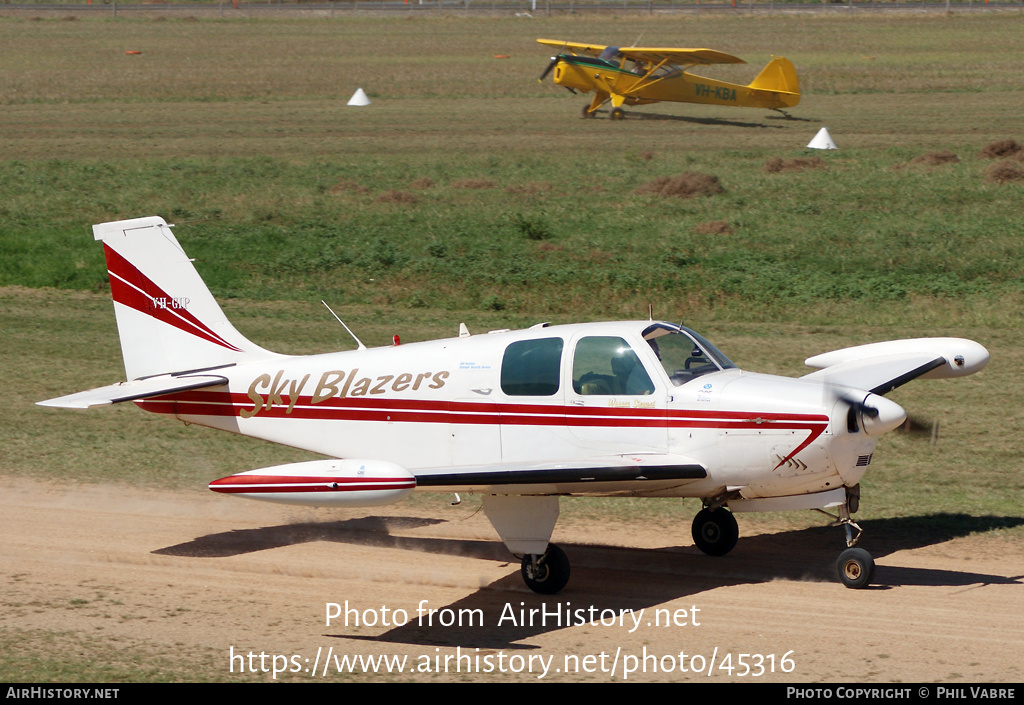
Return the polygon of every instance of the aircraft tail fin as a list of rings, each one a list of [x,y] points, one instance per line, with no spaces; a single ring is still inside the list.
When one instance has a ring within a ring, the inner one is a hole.
[[[748,87],[755,90],[764,90],[796,96],[799,101],[799,84],[795,68],[789,59],[775,56],[765,67]],[[790,107],[796,103],[787,103]]]
[[[148,217],[93,225],[94,238],[103,242],[127,380],[134,380],[162,374],[201,370],[258,359],[279,356],[253,344],[233,327],[172,233],[171,228],[161,217]]]

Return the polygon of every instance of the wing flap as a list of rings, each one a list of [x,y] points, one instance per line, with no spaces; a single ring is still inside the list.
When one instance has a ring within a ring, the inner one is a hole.
[[[966,376],[981,370],[989,361],[989,353],[983,346],[971,340],[952,338],[922,338],[881,342],[838,350],[808,358],[804,363],[819,370],[806,375],[802,379],[817,380],[867,390],[877,394],[884,394],[916,378],[950,378]]]
[[[175,392],[198,389],[226,384],[227,378],[219,375],[203,374],[191,374],[187,375],[165,375],[109,385],[36,403],[40,406],[70,409],[84,409],[116,403],[138,400]]]

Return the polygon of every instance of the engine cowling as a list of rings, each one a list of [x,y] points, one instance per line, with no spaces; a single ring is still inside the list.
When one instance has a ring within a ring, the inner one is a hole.
[[[296,505],[319,506],[370,507],[394,503],[404,498],[416,488],[416,478],[408,469],[390,462],[378,460],[342,459],[327,459],[282,465],[243,472],[216,480],[208,486],[213,491],[256,500]]]

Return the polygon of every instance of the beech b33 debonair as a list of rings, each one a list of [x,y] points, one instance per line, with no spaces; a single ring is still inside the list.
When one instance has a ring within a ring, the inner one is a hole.
[[[959,378],[984,368],[989,356],[984,347],[967,339],[933,338],[881,342],[826,353],[806,360],[815,371],[798,379],[742,371],[700,334],[674,323],[652,321],[549,325],[472,335],[463,326],[453,339],[369,348],[306,356],[287,356],[264,350],[246,339],[230,323],[163,219],[152,217],[94,225],[94,236],[104,247],[127,381],[43,402],[43,406],[80,409],[131,400],[145,410],[326,455],[323,459],[241,472],[210,483],[211,491],[258,500],[325,507],[360,507],[390,504],[415,491],[481,494],[485,514],[510,552],[521,557],[521,574],[530,589],[550,595],[565,587],[571,570],[565,552],[549,542],[559,513],[559,496],[697,497],[704,504],[692,523],[692,539],[704,554],[725,555],[737,544],[738,526],[732,512],[831,509],[837,525],[845,526],[847,546],[837,561],[840,580],[853,588],[869,585],[875,565],[869,553],[855,546],[862,530],[850,519],[859,502],[859,486],[880,436],[904,423],[905,410],[882,395],[916,378]]]
[[[707,48],[617,47],[538,38],[539,43],[559,50],[541,75],[541,82],[554,70],[553,82],[575,93],[595,93],[591,102],[583,107],[582,117],[594,117],[599,108],[611,102],[611,119],[624,119],[623,105],[635,106],[660,102],[679,102],[770,109],[789,116],[783,109],[797,106],[800,100],[799,84],[794,65],[787,59],[775,56],[749,85],[739,85],[687,73],[686,69],[717,64],[742,64],[746,62],[735,56]]]

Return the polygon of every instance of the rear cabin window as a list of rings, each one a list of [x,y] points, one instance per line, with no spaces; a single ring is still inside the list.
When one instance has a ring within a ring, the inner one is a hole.
[[[559,393],[561,358],[564,343],[561,338],[547,338],[514,342],[507,347],[503,356],[501,372],[501,389],[507,396],[552,396]]]

